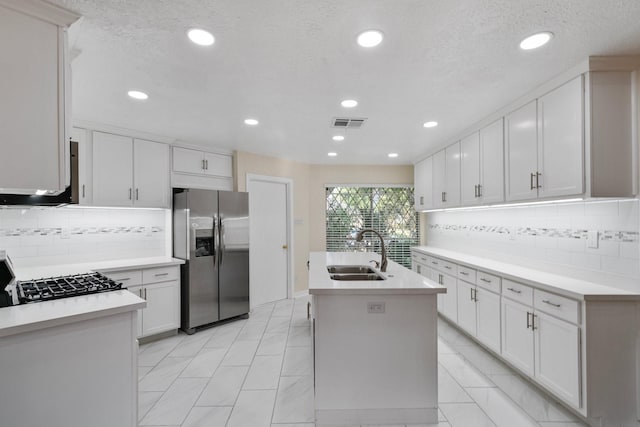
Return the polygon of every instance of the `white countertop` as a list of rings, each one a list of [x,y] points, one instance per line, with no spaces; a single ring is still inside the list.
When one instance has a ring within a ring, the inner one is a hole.
[[[602,284],[587,281],[566,276],[542,271],[514,264],[497,261],[493,259],[470,255],[450,250],[427,246],[419,246],[411,248],[427,255],[432,255],[459,264],[474,268],[512,280],[526,284],[561,295],[580,300],[640,300],[640,293],[635,293]]]
[[[331,280],[327,269],[328,265],[365,265],[373,267],[372,259],[379,260],[381,255],[368,252],[311,252],[309,268],[309,293],[313,295],[330,294],[374,294],[378,295],[385,294],[429,294],[446,293],[446,288],[390,260],[389,259],[386,273],[380,273],[387,280],[369,281],[341,281]],[[374,268],[378,273],[380,269]]]
[[[16,279],[22,281],[57,276],[69,275],[87,273],[93,271],[106,272],[118,270],[159,267],[164,266],[185,264],[185,260],[169,257],[150,257],[148,258],[140,258],[78,263],[36,266],[22,266],[14,264]]]
[[[146,306],[146,301],[126,290],[119,290],[40,302],[0,308],[0,337],[8,336],[61,325],[137,310]]]

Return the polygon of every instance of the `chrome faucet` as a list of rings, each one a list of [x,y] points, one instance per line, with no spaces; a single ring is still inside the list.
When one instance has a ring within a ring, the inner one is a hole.
[[[358,232],[356,236],[356,241],[361,242],[363,238],[363,234],[366,232],[371,232],[375,234],[380,238],[381,244],[381,255],[380,272],[386,272],[387,265],[387,261],[386,250],[383,238],[380,233],[372,229],[363,229]]]

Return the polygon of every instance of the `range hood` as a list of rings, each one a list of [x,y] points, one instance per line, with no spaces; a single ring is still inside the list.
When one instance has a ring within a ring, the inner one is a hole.
[[[70,184],[63,192],[56,194],[40,194],[0,193],[0,205],[25,206],[57,206],[71,204],[77,204],[79,199],[78,186],[78,143],[75,141],[70,141]]]

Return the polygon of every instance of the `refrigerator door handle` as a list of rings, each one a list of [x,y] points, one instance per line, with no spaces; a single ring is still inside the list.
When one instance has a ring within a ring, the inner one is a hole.
[[[187,209],[185,217],[185,229],[186,231],[185,235],[186,243],[185,249],[186,247],[186,252],[185,256],[187,261],[190,260],[191,248],[191,241],[195,242],[195,230],[190,227],[190,213],[188,209]],[[193,237],[190,235],[193,234]]]
[[[218,256],[219,251],[218,240],[219,242],[218,237],[216,233],[219,233],[219,229],[217,226],[218,218],[214,214],[213,221],[212,229],[213,241],[213,262],[214,268],[216,265],[216,259]]]
[[[223,258],[225,250],[226,250],[224,242],[224,232],[222,216],[220,216],[218,224],[219,242],[219,254],[220,252],[219,266],[222,267]]]

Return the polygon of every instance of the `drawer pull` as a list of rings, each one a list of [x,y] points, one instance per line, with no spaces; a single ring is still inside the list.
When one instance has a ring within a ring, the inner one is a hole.
[[[542,302],[557,308],[560,308],[561,306],[561,304],[557,304],[552,302],[548,300],[543,300]]]
[[[128,277],[126,278],[121,278],[117,280],[119,281],[127,281],[132,279]]]
[[[487,283],[491,283],[492,281],[488,279],[484,278],[480,278],[480,280]]]
[[[160,274],[155,274],[155,278],[156,277],[168,276],[170,274],[168,273],[158,273]]]
[[[438,262],[434,261],[430,262],[434,265],[438,265]]]
[[[424,257],[420,257],[421,260],[426,261],[426,258]]]
[[[507,288],[508,290],[517,294],[521,294],[522,292],[523,291],[512,288]]]
[[[445,265],[444,267],[447,269],[451,270],[452,268],[452,267]]]
[[[531,319],[532,313],[531,313],[527,311],[527,321],[526,326],[528,330],[532,325],[531,322]]]
[[[469,273],[462,271],[459,273],[466,276],[469,276]]]

